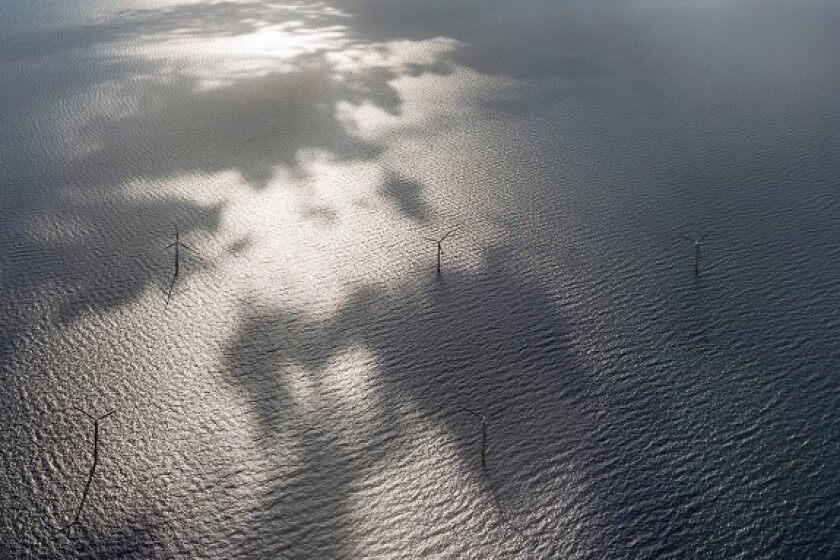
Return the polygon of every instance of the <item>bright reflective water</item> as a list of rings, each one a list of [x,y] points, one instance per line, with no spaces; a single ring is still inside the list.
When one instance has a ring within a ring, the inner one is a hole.
[[[838,181],[840,177],[840,4],[814,1],[397,1],[182,3],[161,0],[110,2],[0,0],[0,482],[0,556],[114,558],[828,558],[840,555],[840,257]],[[98,463],[80,524],[69,528],[92,462],[93,424],[77,408],[94,415],[117,409],[101,426]],[[170,301],[175,226],[185,244]],[[481,466],[481,423],[462,406],[487,415],[487,465]],[[454,229],[443,243],[442,276],[435,274],[435,239]],[[705,234],[698,276],[690,238]]]

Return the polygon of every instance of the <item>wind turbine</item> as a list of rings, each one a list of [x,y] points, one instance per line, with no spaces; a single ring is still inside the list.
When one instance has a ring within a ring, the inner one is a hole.
[[[100,416],[96,417],[80,409],[75,409],[94,421],[94,438],[93,461],[83,493],[82,497],[75,514],[74,520],[71,525],[75,525],[79,523],[80,517],[88,495],[98,462],[99,422],[117,412],[112,410]]]
[[[179,235],[179,231],[177,225],[175,227],[175,241],[167,246],[164,250],[168,250],[171,248],[175,247],[175,257],[174,276],[177,277],[179,273],[180,253],[180,248],[182,247],[195,253],[198,251],[185,244],[180,242]]]
[[[441,264],[442,246],[442,242],[452,234],[455,230],[454,228],[448,232],[442,237],[438,239],[423,237],[427,240],[437,244],[437,275],[441,275]]]
[[[481,457],[482,468],[485,468],[486,464],[486,451],[487,433],[487,429],[486,416],[461,405],[460,407],[461,409],[476,417],[480,419],[482,423],[482,434]]]
[[[696,239],[691,237],[685,236],[680,237],[693,243],[695,248],[695,252],[694,269],[695,276],[699,274],[699,262],[701,253],[701,249],[702,241],[709,235],[707,233]]]
[[[191,247],[181,242],[180,243],[179,231],[177,225],[175,227],[175,241],[169,244],[164,250],[175,249],[174,272],[169,286],[169,290],[164,292],[167,296],[166,304],[168,305],[172,295],[174,287],[179,275],[180,265],[180,248],[184,248],[197,254],[197,251]]]

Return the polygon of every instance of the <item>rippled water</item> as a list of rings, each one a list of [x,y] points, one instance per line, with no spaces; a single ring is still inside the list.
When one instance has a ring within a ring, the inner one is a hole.
[[[828,558],[840,556],[840,261],[838,180],[840,176],[840,5],[834,2],[633,0],[594,3],[510,0],[177,3],[170,0],[0,2],[0,422],[0,556],[115,558]],[[95,414],[117,410],[101,424],[98,463],[79,525],[70,526],[92,463],[93,425],[77,408]],[[182,251],[178,280],[168,305],[174,227],[195,252]],[[693,245],[680,237],[706,235],[698,276],[693,271]],[[487,415],[486,468],[481,467],[481,422],[462,407]],[[436,277],[434,238],[455,230],[443,244],[443,274]]]

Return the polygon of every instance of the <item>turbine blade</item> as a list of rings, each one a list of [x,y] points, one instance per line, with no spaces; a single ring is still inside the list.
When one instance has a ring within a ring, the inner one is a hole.
[[[440,240],[441,242],[451,235],[453,232],[454,234],[455,229],[452,229],[446,233]]]
[[[711,233],[709,232],[708,232],[704,234],[698,239],[698,242],[703,240]]]
[[[195,249],[185,244],[181,243],[179,243],[180,246],[194,253],[199,254],[199,252]]]
[[[484,416],[475,411],[461,405],[459,405],[460,408],[465,411],[479,418],[483,419],[485,417]]]
[[[116,412],[116,409],[114,409],[103,415],[99,417],[99,420],[102,420],[112,415]]]
[[[94,418],[92,415],[85,411],[77,407],[71,407],[75,410],[82,413],[83,414],[89,418],[93,420],[95,420],[95,416]]]

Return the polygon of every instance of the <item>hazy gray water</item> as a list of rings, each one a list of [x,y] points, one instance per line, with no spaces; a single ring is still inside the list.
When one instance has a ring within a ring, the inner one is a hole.
[[[335,4],[0,1],[0,414],[0,556],[116,558],[457,558],[830,558],[840,555],[840,338],[840,252],[837,187],[840,176],[840,5],[833,2],[512,2],[352,0]],[[91,465],[92,425],[74,406],[98,413],[118,409],[101,427],[100,457],[81,525],[67,532]],[[176,224],[197,255],[184,255],[175,296],[164,305],[173,255],[164,251]],[[692,247],[679,236],[708,233],[699,278],[692,275]],[[487,469],[480,469],[480,425],[461,405],[488,413]],[[433,238],[451,229],[441,278],[435,278]]]

